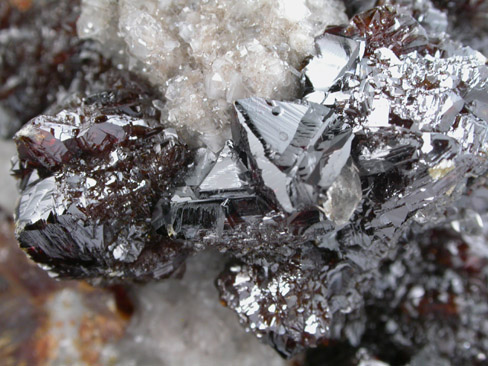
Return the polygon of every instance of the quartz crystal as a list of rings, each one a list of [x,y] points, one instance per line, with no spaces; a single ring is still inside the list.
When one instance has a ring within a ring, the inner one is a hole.
[[[486,187],[488,132],[488,61],[483,54],[451,40],[446,32],[449,19],[435,7],[426,19],[404,4],[387,4],[358,13],[348,24],[326,28],[315,40],[315,50],[308,42],[328,21],[321,1],[279,2],[278,11],[263,0],[236,5],[216,0],[185,6],[178,1],[86,1],[77,27],[81,35],[110,45],[99,52],[94,45],[86,51],[90,60],[72,83],[71,94],[25,125],[15,136],[19,157],[13,171],[20,180],[22,195],[16,214],[17,236],[23,249],[55,276],[103,281],[157,279],[182,274],[185,258],[202,250],[219,250],[231,259],[216,281],[222,303],[235,312],[244,327],[287,358],[313,347],[336,347],[350,365],[427,364],[428,357],[466,364],[487,356],[484,328],[486,289],[483,267],[486,239],[481,231],[486,205],[469,211]],[[163,85],[164,98],[124,67],[152,76],[153,84]],[[432,337],[443,332],[452,336],[449,348]],[[294,78],[301,80],[301,88],[292,86]],[[127,48],[129,61],[118,52]],[[232,114],[227,108],[235,98]],[[465,237],[473,229],[473,238]]]

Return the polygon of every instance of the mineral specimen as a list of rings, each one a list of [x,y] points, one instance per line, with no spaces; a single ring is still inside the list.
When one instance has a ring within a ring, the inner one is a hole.
[[[366,329],[359,346],[354,347],[349,344],[336,342],[308,353],[305,365],[362,365],[361,358],[365,355],[371,356],[383,365],[428,365],[432,364],[455,365],[486,365],[487,351],[487,281],[486,263],[487,259],[486,242],[488,237],[486,230],[488,191],[486,187],[470,187],[467,196],[458,201],[445,221],[439,224],[413,225],[408,235],[401,239],[400,249],[393,257],[382,264],[371,293],[366,299]]]
[[[366,1],[348,0],[344,0],[348,13],[351,17],[360,12],[368,10],[376,5],[394,4],[402,6],[402,12],[406,12],[415,17],[423,26],[434,34],[442,36],[443,33],[449,33],[452,38],[472,47],[480,51],[486,55],[488,52],[488,3],[483,0],[462,0],[456,1],[448,0],[370,0]]]
[[[100,76],[111,88],[102,93],[74,97],[68,100],[60,112],[54,115],[44,115],[34,118],[15,135],[20,160],[14,171],[21,180],[22,195],[16,215],[17,235],[21,245],[33,259],[63,276],[74,278],[96,277],[117,278],[159,278],[167,276],[176,270],[186,256],[184,245],[160,236],[151,229],[152,208],[157,200],[163,196],[185,170],[191,154],[172,132],[161,127],[158,120],[159,112],[152,105],[154,95],[144,92],[144,87],[126,73],[110,70]]]
[[[275,202],[289,224],[277,227],[282,233],[279,247],[266,235],[267,246],[272,245],[274,254],[247,254],[253,247],[246,243],[244,256],[239,256],[242,262],[229,267],[217,281],[223,301],[238,313],[241,320],[247,327],[286,355],[331,339],[347,339],[353,345],[358,345],[365,326],[364,295],[371,290],[371,281],[381,275],[378,271],[381,262],[397,251],[399,239],[413,222],[428,222],[442,219],[445,209],[465,191],[468,177],[475,179],[486,173],[487,122],[485,114],[488,70],[482,55],[468,48],[457,49],[449,40],[439,44],[430,42],[427,33],[413,18],[390,7],[380,7],[356,16],[349,26],[330,29],[317,40],[317,56],[304,68],[304,81],[309,90],[300,104],[250,99],[236,102],[241,128],[234,139],[250,160],[249,165],[254,174],[263,176],[261,192],[274,192]],[[293,212],[303,212],[306,207],[309,213],[307,219],[293,223]],[[291,232],[300,233],[290,240],[286,235]],[[319,174],[311,174],[317,164]],[[346,144],[349,133],[353,143]],[[362,183],[358,192],[357,178]]]
[[[221,270],[226,260],[225,256],[213,251],[205,251],[189,258],[186,262],[186,270],[183,278],[179,279],[172,278],[152,283],[131,285],[131,293],[134,299],[136,311],[132,317],[124,337],[116,348],[118,356],[116,366],[146,365],[151,366],[168,365],[187,366],[198,365],[227,366],[231,365],[242,366],[264,365],[269,366],[298,366],[297,364],[284,360],[271,348],[263,344],[251,334],[245,333],[235,318],[235,314],[222,306],[218,300],[217,291],[214,285],[214,280]]]
[[[328,25],[347,21],[341,0],[256,0],[250,1],[228,0],[193,1],[183,0],[129,0],[117,1],[82,0],[82,15],[78,22],[79,37],[99,40],[110,54],[119,60],[121,52],[129,61],[123,60],[161,87],[167,100],[162,106],[164,122],[180,129],[180,133],[194,146],[207,146],[217,153],[230,136],[229,125],[232,114],[232,103],[235,99],[256,95],[272,98],[294,98],[298,91],[299,68],[303,59],[313,51],[313,39]]]
[[[106,3],[115,10],[110,20],[101,15],[88,27],[86,6],[79,30],[102,40],[110,38],[116,50],[120,41],[99,30],[118,24],[132,55],[167,82],[164,102],[146,85],[133,81],[130,73],[103,66],[99,72],[95,62],[86,67],[74,95],[28,123],[16,136],[19,162],[14,171],[21,180],[22,195],[16,217],[18,240],[31,257],[58,276],[75,278],[148,280],[175,275],[188,255],[206,249],[216,249],[233,257],[216,282],[222,302],[236,313],[244,326],[287,358],[313,346],[336,345],[352,352],[347,361],[361,365],[377,358],[400,365],[387,354],[389,347],[406,355],[402,362],[422,363],[426,353],[446,358],[442,345],[421,334],[429,328],[454,334],[452,339],[473,344],[473,353],[462,353],[461,348],[453,349],[453,360],[468,362],[486,351],[482,326],[474,324],[487,314],[482,305],[485,289],[454,292],[449,289],[444,264],[457,275],[463,288],[484,279],[483,274],[470,275],[455,258],[458,254],[484,264],[456,244],[460,236],[445,226],[460,227],[465,217],[462,203],[481,183],[488,170],[488,70],[486,58],[480,53],[451,41],[439,27],[430,26],[403,7],[386,5],[356,15],[348,25],[329,28],[316,39],[316,51],[302,65],[303,98],[289,102],[250,96],[235,101],[235,118],[231,118],[220,105],[229,87],[227,77],[240,70],[221,76],[220,56],[236,61],[224,45],[209,56],[204,52],[207,28],[200,23],[197,30],[187,27],[185,21],[171,26],[159,20],[164,10],[149,1],[144,9],[125,1]],[[199,63],[216,65],[206,93],[186,90],[173,84],[192,85],[202,77]],[[190,74],[180,75],[173,61],[189,55],[176,45],[182,38],[193,51]],[[191,8],[180,8],[179,2],[162,7],[181,16],[195,14]],[[214,19],[215,8],[198,7],[198,11]],[[163,53],[152,37],[153,32],[165,40]],[[407,292],[421,285],[412,296],[420,301],[412,307]],[[231,139],[221,142],[230,132],[214,128],[230,124]],[[389,343],[377,338],[386,333],[397,335]],[[472,309],[480,312],[464,320],[461,314]],[[405,277],[392,272],[403,262]],[[441,246],[451,244],[453,254],[443,253]],[[188,101],[172,92],[193,94]],[[301,20],[312,15],[302,8]],[[452,321],[444,324],[441,317],[452,316]],[[251,46],[243,45],[247,53],[255,52]],[[219,1],[207,3],[218,8]],[[282,80],[286,90],[289,80]]]

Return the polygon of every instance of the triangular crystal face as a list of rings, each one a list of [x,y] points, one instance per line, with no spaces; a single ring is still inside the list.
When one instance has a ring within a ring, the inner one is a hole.
[[[328,188],[340,173],[350,154],[353,135],[349,127],[337,119],[337,115],[328,107],[314,103],[297,104],[299,103],[270,101],[260,98],[251,98],[237,101],[235,105],[238,115],[238,126],[234,128],[234,141],[237,141],[238,147],[247,154],[252,161],[250,165],[258,169],[265,185],[273,192],[283,209],[289,212],[296,208],[313,204],[322,189]]]
[[[345,37],[326,33],[316,39],[316,50],[318,55],[309,62],[304,71],[306,77],[313,87],[315,91],[328,91],[339,79],[343,77],[344,73],[352,67],[354,63],[358,61],[364,52],[364,48],[361,42]]]
[[[272,101],[262,98],[253,97],[236,101],[236,109],[245,117],[245,122],[251,130],[262,143],[265,148],[267,155],[272,158],[275,154],[282,154],[290,144],[294,137],[302,119],[308,111],[309,106],[296,103],[288,102]]]
[[[247,169],[243,165],[239,160],[235,150],[233,150],[229,142],[225,146],[220,153],[215,164],[200,184],[198,188],[200,194],[221,191],[227,191],[240,190],[244,189],[247,185],[242,179]]]

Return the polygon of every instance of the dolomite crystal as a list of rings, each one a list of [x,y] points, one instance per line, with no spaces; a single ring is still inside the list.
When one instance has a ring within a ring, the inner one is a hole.
[[[391,258],[403,259],[404,235],[413,234],[420,248],[421,224],[427,232],[435,222],[461,221],[464,213],[451,213],[448,209],[474,189],[487,173],[487,120],[488,70],[484,55],[467,47],[462,47],[421,24],[404,8],[383,5],[355,16],[348,25],[329,28],[316,39],[315,49],[301,71],[303,98],[286,102],[257,96],[238,99],[234,104],[235,118],[230,118],[221,93],[217,99],[209,98],[214,89],[201,90],[204,71],[228,52],[225,41],[211,43],[216,50],[210,57],[202,49],[208,27],[196,21],[197,30],[161,20],[164,8],[181,18],[197,10],[202,18],[227,20],[218,24],[236,24],[236,8],[214,15],[218,1],[181,9],[179,2],[150,3],[106,2],[114,11],[91,16],[88,11],[102,3],[86,1],[79,32],[113,44],[105,52],[116,52],[125,41],[137,69],[143,65],[166,85],[164,101],[144,83],[128,83],[133,74],[109,68],[99,74],[114,73],[115,79],[105,77],[92,94],[79,87],[72,98],[51,107],[47,114],[34,119],[16,134],[20,162],[13,172],[21,179],[22,196],[17,212],[17,237],[30,256],[60,277],[146,280],[175,274],[188,255],[206,249],[217,249],[233,258],[216,280],[222,302],[236,312],[243,326],[288,358],[310,347],[326,344],[347,344],[346,349],[370,348],[370,352],[354,354],[360,363],[380,353],[368,339],[370,330],[383,320],[368,318],[365,312],[395,289],[381,287],[381,280]],[[279,13],[299,20],[316,16],[299,5],[301,12]],[[259,72],[242,74],[245,63],[233,58],[232,74],[259,76]],[[392,297],[384,312],[398,323],[396,305]],[[280,71],[268,86],[280,79],[285,90],[291,81]],[[440,347],[421,339],[412,341],[412,347]],[[164,53],[154,41],[153,34],[169,42]],[[81,80],[97,81],[89,66]],[[123,39],[99,29],[112,29],[115,23]],[[178,48],[187,31],[190,35],[187,48]],[[249,11],[269,9],[245,4],[241,7]],[[189,65],[176,66],[181,57],[193,60]],[[409,358],[425,357],[409,348]],[[299,52],[285,56],[300,63]],[[420,263],[422,256],[412,256],[412,263]],[[476,340],[480,353],[486,347]],[[279,41],[273,51],[280,55]],[[425,299],[437,305],[438,298]],[[198,143],[189,137],[200,135]],[[176,87],[175,82],[191,88]]]
[[[194,145],[206,145],[216,152],[224,145],[224,141],[230,137],[229,123],[232,112],[232,102],[237,99],[255,95],[271,98],[294,98],[298,92],[299,68],[303,59],[313,51],[313,39],[328,25],[346,21],[342,2],[338,0],[281,0],[274,2],[266,0],[249,1],[225,0],[197,1],[175,0],[164,1],[148,0],[101,1],[83,0],[82,13],[78,23],[79,37],[99,40],[111,54],[117,56],[120,51],[130,54],[129,60],[120,59],[147,75],[157,85],[162,87],[167,102],[161,106],[165,123],[186,131]]]

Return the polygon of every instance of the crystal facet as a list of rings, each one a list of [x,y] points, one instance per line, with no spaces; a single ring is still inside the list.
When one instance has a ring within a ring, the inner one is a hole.
[[[112,278],[158,278],[168,276],[177,269],[187,255],[183,243],[173,242],[155,233],[151,224],[153,206],[184,172],[192,156],[171,130],[164,130],[156,119],[158,115],[151,102],[151,96],[143,94],[133,85],[125,84],[126,89],[112,90],[71,101],[57,115],[37,117],[24,126],[15,136],[19,154],[19,163],[14,172],[20,179],[23,192],[16,215],[17,236],[21,245],[33,259],[43,264],[57,275],[73,278],[99,277]]]
[[[476,230],[487,207],[467,214],[466,199],[482,189],[488,168],[487,150],[488,142],[488,70],[486,57],[468,47],[461,47],[445,34],[442,14],[433,10],[424,19],[407,7],[388,4],[355,15],[348,25],[329,28],[316,38],[316,51],[303,66],[301,74],[303,95],[296,101],[281,101],[249,96],[234,102],[235,117],[221,125],[231,125],[232,136],[223,145],[209,139],[204,112],[198,144],[187,136],[194,136],[166,110],[180,99],[167,84],[165,101],[130,73],[115,68],[94,50],[90,53],[92,61],[76,79],[71,96],[30,121],[16,135],[18,159],[14,172],[19,179],[22,196],[17,212],[17,237],[30,256],[60,277],[145,280],[177,275],[187,256],[204,249],[217,249],[232,258],[216,282],[222,302],[236,312],[243,326],[288,358],[312,346],[342,344],[359,365],[377,358],[390,362],[386,349],[406,346],[406,362],[421,362],[431,349],[441,355],[442,345],[418,334],[428,333],[427,325],[454,334],[454,339],[474,342],[477,352],[487,350],[478,336],[466,336],[456,326],[462,322],[456,301],[475,303],[462,309],[480,308],[485,298],[447,288],[450,280],[436,270],[448,266],[460,286],[485,279],[467,272],[485,262],[461,245],[458,230]],[[159,35],[168,31],[156,19],[134,6],[134,20],[123,13],[121,32],[130,38],[131,53],[150,65],[157,65],[150,33],[136,34],[141,23]],[[204,82],[212,107],[223,97],[224,79],[217,68]],[[169,83],[192,83],[196,78],[178,76]],[[190,41],[193,29],[181,29],[180,38]],[[482,317],[474,316],[466,320],[471,331]],[[442,316],[453,316],[454,326],[437,321]],[[387,343],[378,338],[392,333],[398,336]],[[175,43],[169,39],[167,57],[171,58]],[[453,358],[469,364],[470,355]],[[450,253],[440,246],[445,241]],[[310,16],[303,7],[301,16]]]

